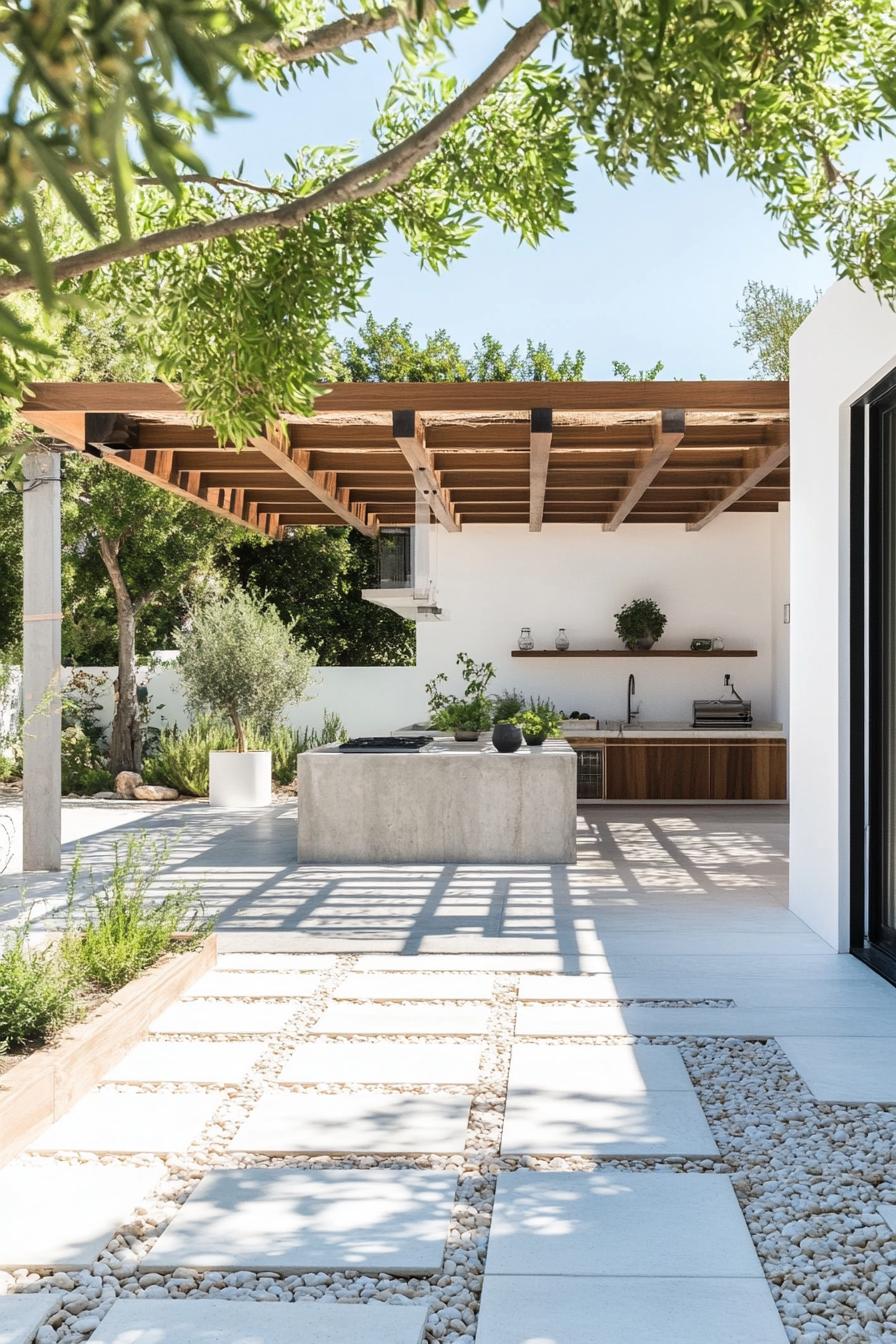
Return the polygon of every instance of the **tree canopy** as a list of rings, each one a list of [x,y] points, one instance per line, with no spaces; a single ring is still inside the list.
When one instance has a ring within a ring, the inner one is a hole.
[[[331,324],[356,315],[388,229],[396,229],[423,265],[440,269],[462,254],[482,220],[492,220],[530,244],[561,228],[572,207],[574,169],[588,159],[612,182],[626,185],[642,169],[673,179],[688,165],[730,172],[760,192],[788,247],[826,246],[838,274],[872,282],[887,298],[896,295],[896,174],[891,163],[874,179],[856,165],[861,144],[890,131],[896,99],[896,31],[891,0],[684,0],[541,0],[465,87],[445,71],[446,54],[461,47],[477,12],[452,0],[411,0],[395,6],[364,0],[358,13],[338,7],[335,20],[318,0],[163,0],[134,7],[118,0],[75,0],[67,5],[0,5],[0,41],[8,63],[4,142],[0,155],[0,390],[15,398],[28,378],[51,372],[61,324],[77,305],[127,301],[132,334],[166,378],[179,374],[189,407],[237,446],[279,412],[305,412],[326,368]],[[301,125],[319,79],[336,62],[366,59],[374,37],[391,29],[401,33],[390,90],[369,116],[376,151],[362,162],[353,148],[297,145],[280,173],[264,183],[210,175],[195,150],[195,129],[216,124],[239,108],[243,79],[259,85]]]
[[[789,342],[792,335],[809,314],[817,297],[803,298],[772,284],[752,280],[746,285],[737,307],[738,317],[735,328],[738,333],[734,343],[753,357],[751,368],[756,378],[788,379],[789,375]]]

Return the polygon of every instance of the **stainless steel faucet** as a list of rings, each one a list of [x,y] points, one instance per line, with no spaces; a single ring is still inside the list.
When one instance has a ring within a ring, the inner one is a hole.
[[[633,674],[629,674],[627,692],[627,724],[631,725],[633,719],[639,715],[639,707],[632,708],[632,698],[635,693],[636,687],[635,678]]]

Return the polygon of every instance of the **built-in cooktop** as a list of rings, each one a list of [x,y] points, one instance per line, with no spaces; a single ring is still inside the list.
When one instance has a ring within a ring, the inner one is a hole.
[[[391,736],[383,737],[361,737],[349,740],[339,746],[339,751],[346,754],[382,754],[405,753],[412,751],[418,751],[433,741],[431,736],[422,735],[398,737]]]

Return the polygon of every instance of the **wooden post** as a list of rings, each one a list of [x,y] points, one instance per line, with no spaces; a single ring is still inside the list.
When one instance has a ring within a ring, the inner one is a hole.
[[[35,449],[24,457],[23,532],[23,699],[24,721],[23,746],[23,871],[55,871],[61,868],[61,704],[59,694],[61,651],[61,518],[60,455]]]

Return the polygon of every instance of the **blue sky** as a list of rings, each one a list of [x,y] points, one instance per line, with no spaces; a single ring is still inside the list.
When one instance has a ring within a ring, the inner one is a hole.
[[[662,358],[666,377],[739,377],[749,375],[749,358],[733,345],[737,301],[748,279],[766,280],[808,297],[834,278],[823,251],[807,258],[780,245],[775,224],[765,216],[761,199],[746,187],[718,173],[702,179],[696,172],[673,184],[645,174],[628,190],[609,186],[590,162],[584,160],[577,176],[576,211],[567,230],[532,250],[489,224],[472,240],[468,257],[439,276],[423,270],[397,238],[376,263],[368,307],[378,319],[410,321],[419,333],[444,327],[467,348],[487,329],[511,345],[530,337],[547,340],[556,350],[583,348],[590,378],[610,377],[613,357],[643,368]],[[241,100],[248,117],[228,123],[215,138],[203,138],[200,149],[215,170],[233,170],[242,160],[247,177],[280,169],[284,155],[302,144],[358,142],[364,149],[375,103],[387,86],[391,42],[380,38],[377,54],[360,55],[357,66],[338,69],[330,76],[304,76],[300,86],[279,97],[249,89]],[[503,16],[528,17],[528,7],[511,0],[502,8],[493,6],[476,28],[458,36],[455,67],[462,76],[473,76],[508,39]]]

